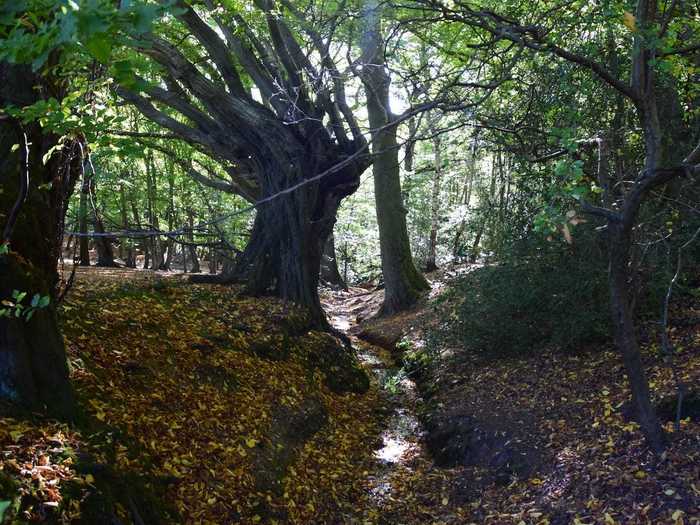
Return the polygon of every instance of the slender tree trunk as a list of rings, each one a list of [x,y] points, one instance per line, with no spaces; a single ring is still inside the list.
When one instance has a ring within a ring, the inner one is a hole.
[[[148,215],[151,229],[159,230],[160,227],[156,199],[157,201],[155,170],[153,155],[149,150],[149,154],[146,160],[147,199]],[[156,271],[163,269],[164,260],[163,246],[158,235],[151,236],[151,251],[152,261],[151,268]]]
[[[201,271],[198,254],[197,253],[196,247],[194,244],[189,244],[188,247],[190,253],[190,257],[192,261],[192,266],[191,273],[200,273]],[[188,212],[189,231],[188,238],[190,243],[194,243],[194,214],[191,208]]]
[[[476,163],[477,141],[477,137],[475,136],[470,150],[470,154],[459,202],[465,207],[462,217],[456,231],[453,243],[452,253],[454,258],[459,257],[461,250],[461,240],[466,227],[467,215],[471,201],[473,182],[476,175]]]
[[[431,227],[429,237],[428,255],[426,263],[426,272],[437,270],[436,257],[437,259],[437,244],[440,215],[440,197],[442,170],[441,141],[440,136],[435,134],[435,130],[430,130],[434,133],[433,143],[434,165],[433,182],[431,196]]]
[[[0,120],[0,188],[0,212],[2,216],[3,238],[0,243],[9,241],[10,252],[0,256],[0,300],[10,300],[13,289],[26,292],[25,307],[34,294],[47,295],[52,299],[47,307],[36,310],[30,321],[23,317],[0,317],[0,399],[34,410],[47,410],[54,417],[71,419],[74,414],[74,398],[68,375],[68,368],[63,340],[58,327],[54,302],[58,280],[57,261],[60,254],[66,205],[75,184],[81,161],[81,149],[77,143],[68,143],[46,163],[41,159],[56,142],[56,137],[46,135],[36,123],[23,126],[9,118]],[[27,67],[0,63],[0,77],[5,81],[0,87],[0,108],[10,104],[20,107],[35,103],[38,93],[48,92],[38,86],[43,82]],[[13,218],[10,209],[16,209],[20,212]],[[26,188],[26,198],[21,198]]]
[[[79,261],[80,266],[90,266],[89,240],[88,233],[88,198],[90,185],[90,181],[86,171],[84,170],[80,193],[79,212],[79,231],[80,235],[79,242]]]
[[[136,268],[136,263],[134,249],[134,244],[132,239],[126,237],[121,240],[125,248],[125,265],[129,268]],[[120,207],[122,223],[122,227],[126,230],[129,230],[128,210],[126,194],[123,184],[120,188]]]
[[[321,281],[332,288],[337,289],[348,290],[347,286],[340,274],[337,264],[337,260],[335,246],[334,234],[331,232],[324,245],[321,264]]]
[[[140,214],[138,208],[137,201],[132,193],[130,201],[133,218],[137,228],[139,230],[143,228],[141,221]],[[144,258],[143,269],[147,269],[149,264],[149,252],[148,247],[149,239],[144,237],[141,241],[142,250],[144,254]]]
[[[415,266],[411,252],[406,223],[406,211],[402,202],[396,125],[392,125],[394,118],[390,110],[389,88],[390,80],[385,66],[383,40],[381,32],[381,9],[378,0],[366,0],[362,10],[363,30],[361,39],[362,57],[362,70],[361,75],[367,98],[367,108],[372,137],[373,169],[377,219],[379,230],[380,248],[385,289],[385,297],[380,313],[389,314],[409,308],[416,303],[422,292],[429,289],[429,284]]]
[[[95,243],[97,250],[98,258],[96,266],[101,267],[115,267],[114,256],[112,244],[112,238],[100,235],[95,238]],[[95,233],[100,234],[104,234],[105,230],[101,215],[97,203],[94,179],[90,185],[90,198],[93,214],[93,218]]]
[[[209,253],[208,268],[209,274],[213,274],[212,275],[217,273],[217,260],[216,251],[214,248],[210,248]]]
[[[168,173],[169,205],[168,206],[167,218],[168,222],[168,230],[173,231],[175,227],[175,210],[174,195],[175,191],[174,168],[174,164],[171,160],[167,165]],[[173,238],[168,237],[166,243],[167,254],[163,266],[163,270],[170,271],[175,247],[175,242]]]
[[[408,123],[409,137],[404,146],[405,153],[404,154],[404,168],[406,172],[413,172],[414,164],[414,157],[416,141],[415,137],[417,130],[416,118],[409,118]]]
[[[653,450],[662,451],[665,445],[665,437],[650,397],[649,385],[642,361],[635,328],[632,294],[630,287],[631,278],[629,271],[630,234],[620,224],[612,226],[609,232],[610,282],[611,311],[616,345],[622,356],[628,376],[636,418],[642,431]]]

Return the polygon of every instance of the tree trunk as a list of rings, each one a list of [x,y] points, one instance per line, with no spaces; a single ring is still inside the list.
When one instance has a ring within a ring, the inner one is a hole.
[[[192,261],[192,266],[191,273],[200,273],[201,271],[198,254],[197,253],[196,246],[193,244],[189,244],[188,247],[190,253],[190,257]],[[194,212],[190,209],[188,213],[189,228],[189,232],[188,237],[190,243],[194,243],[194,236],[193,232],[194,226]]]
[[[280,202],[274,205],[264,205],[258,210],[249,243],[236,265],[236,272],[245,279],[248,293],[258,295],[273,292],[278,296],[306,306],[317,324],[325,326],[327,322],[321,306],[318,294],[318,285],[321,261],[322,244],[321,235],[317,225],[312,224],[303,205],[295,206],[293,200],[305,200],[306,191],[301,190],[299,196],[291,195],[278,198]]]
[[[169,202],[167,214],[168,226],[168,231],[173,231],[175,227],[175,202],[174,204],[175,182],[174,164],[171,159],[167,164],[168,174]],[[173,238],[168,237],[166,243],[167,255],[162,268],[166,271],[170,271],[175,248],[175,242]]]
[[[66,205],[75,184],[74,174],[79,172],[81,157],[77,142],[68,144],[45,164],[41,159],[56,142],[56,137],[45,134],[36,122],[22,127],[10,118],[0,119],[0,186],[4,191],[0,193],[0,210],[4,215],[17,204],[21,206],[13,226],[11,216],[3,215],[6,238],[1,241],[9,241],[10,252],[0,256],[0,299],[10,299],[14,289],[27,293],[26,306],[33,294],[48,295],[52,300],[47,307],[36,310],[30,321],[23,317],[0,317],[0,399],[34,410],[48,410],[50,416],[69,419],[74,416],[74,398],[68,375],[68,368],[63,340],[58,328],[54,301],[58,280],[57,261],[60,254]],[[10,104],[22,107],[37,101],[37,93],[47,92],[37,87],[42,81],[26,67],[0,63],[0,77],[6,81],[0,88],[0,108]],[[27,189],[26,199],[17,199],[23,188]],[[13,151],[13,144],[20,144],[20,148]]]
[[[338,163],[339,151],[322,141],[303,144],[288,141],[285,149],[280,148],[278,142],[268,144],[265,153],[260,151],[258,175],[263,196],[278,195],[274,200],[259,206],[248,245],[236,262],[234,276],[246,282],[248,292],[257,295],[271,292],[280,297],[304,306],[309,310],[312,322],[322,328],[329,328],[318,294],[318,287],[323,247],[332,230],[341,199],[355,191],[359,183],[361,173],[366,165],[359,161],[340,169],[331,176],[307,183],[292,192],[280,193],[284,189],[300,183]]]
[[[213,274],[212,275],[217,273],[217,260],[216,251],[214,248],[210,248],[209,253],[209,257],[208,268],[209,274]]]
[[[378,0],[366,0],[362,11],[363,31],[361,39],[362,57],[362,70],[361,75],[367,98],[367,108],[372,138],[373,169],[377,219],[379,230],[381,261],[385,287],[385,299],[379,314],[390,314],[409,308],[415,304],[423,291],[429,289],[429,284],[415,266],[411,252],[406,223],[406,211],[402,202],[396,125],[392,125],[395,119],[390,111],[389,85],[390,79],[385,67],[380,8]]]
[[[88,199],[90,184],[89,178],[86,172],[84,172],[81,187],[79,210],[79,231],[80,235],[79,240],[79,261],[80,266],[90,266],[89,240],[88,233]]]
[[[436,130],[431,129],[434,135],[433,143],[434,165],[433,185],[431,195],[431,226],[429,240],[428,255],[426,263],[426,273],[437,269],[436,259],[437,257],[437,241],[439,226],[440,198],[442,170],[441,143],[440,135],[435,134]]]
[[[665,437],[650,397],[649,385],[642,361],[635,328],[629,270],[630,234],[620,224],[614,225],[609,224],[610,232],[609,254],[610,260],[609,274],[612,320],[615,333],[616,346],[622,355],[629,381],[636,418],[641,430],[653,451],[660,452],[665,448]]]
[[[124,247],[125,252],[124,257],[126,267],[131,268],[136,268],[136,262],[134,250],[134,244],[131,238],[126,237],[122,239],[121,243]],[[120,207],[122,223],[122,227],[127,231],[129,228],[128,211],[126,193],[123,184],[120,187]]]
[[[408,123],[409,137],[404,146],[404,168],[406,172],[412,172],[414,165],[414,157],[416,141],[415,136],[418,130],[417,129],[416,118],[409,118]]]
[[[114,261],[114,257],[112,245],[112,238],[101,235],[95,238],[95,243],[97,250],[98,258],[96,266],[101,267],[113,267],[117,266]],[[105,234],[105,229],[102,220],[96,212],[95,217],[95,232],[98,234]]]
[[[159,230],[159,220],[156,199],[156,192],[155,169],[152,151],[149,151],[146,161],[147,200],[148,213],[148,217],[150,224],[150,229]],[[160,237],[157,235],[150,236],[151,242],[151,253],[152,261],[151,268],[155,271],[163,269],[165,259],[164,252]]]
[[[456,231],[453,243],[452,253],[454,258],[459,257],[462,250],[461,240],[466,226],[467,215],[471,201],[472,188],[474,179],[476,175],[476,168],[477,136],[474,136],[470,154],[459,202],[465,207],[462,217]]]
[[[340,274],[337,264],[337,260],[335,246],[334,235],[332,232],[328,236],[323,249],[321,264],[321,282],[334,289],[347,291],[348,289],[346,284]]]

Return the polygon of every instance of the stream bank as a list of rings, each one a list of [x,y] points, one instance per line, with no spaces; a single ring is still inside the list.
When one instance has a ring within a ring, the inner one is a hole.
[[[451,280],[461,278],[458,271],[431,274],[434,293],[414,310],[389,318],[373,319],[356,298],[349,301],[349,313],[360,318],[354,330],[357,335],[392,350],[393,361],[402,365],[403,374],[415,382],[419,400],[413,412],[420,424],[426,462],[411,474],[414,493],[421,493],[420,486],[429,486],[433,494],[443,494],[443,502],[426,501],[425,523],[462,523],[530,525],[700,524],[700,440],[700,420],[689,405],[678,433],[670,420],[663,424],[670,438],[670,447],[660,459],[649,452],[638,427],[626,414],[629,395],[621,360],[611,343],[590,348],[545,347],[526,354],[499,348],[465,348],[465,342],[453,335],[461,301],[475,300],[467,294],[446,294],[435,300],[445,290],[457,289]],[[684,326],[672,330],[677,362],[688,385],[700,384],[700,339],[698,331]],[[673,398],[674,387],[673,374],[650,342],[643,347],[644,363],[662,415],[675,410],[664,410],[664,400]],[[697,300],[685,304],[678,317],[694,318],[700,310]],[[380,304],[381,292],[368,293],[361,302],[367,306]],[[422,523],[399,519],[385,523]]]

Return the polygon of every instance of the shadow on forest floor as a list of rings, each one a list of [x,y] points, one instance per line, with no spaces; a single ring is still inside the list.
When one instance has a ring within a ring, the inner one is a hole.
[[[690,400],[678,434],[670,421],[665,426],[672,444],[662,458],[655,458],[647,451],[637,425],[626,415],[628,392],[620,359],[612,347],[577,349],[546,348],[524,355],[505,354],[498,349],[466,350],[452,331],[461,298],[448,295],[434,300],[469,268],[455,267],[430,274],[434,293],[414,310],[393,317],[361,322],[354,330],[360,337],[391,350],[403,367],[400,373],[416,381],[420,400],[416,409],[425,432],[423,440],[432,460],[408,484],[394,505],[395,523],[486,523],[491,524],[700,523],[700,421]],[[694,323],[671,330],[684,383],[692,388],[700,383],[700,335]],[[644,348],[645,362],[661,413],[672,413],[674,383],[671,370],[663,362],[651,343]],[[433,479],[442,472],[443,505],[431,506],[416,514],[420,507],[405,503],[435,489]],[[367,310],[380,302],[380,292],[348,299],[350,310],[366,320],[372,317]],[[673,314],[678,318],[699,318],[699,301],[687,299]]]
[[[620,362],[610,347],[574,353],[551,348],[521,357],[464,350],[451,334],[457,298],[435,302],[467,268],[459,267],[432,274],[433,294],[414,310],[389,318],[367,321],[381,302],[381,291],[354,288],[348,293],[324,292],[324,301],[334,324],[351,335],[364,366],[375,377],[367,392],[354,364],[331,335],[309,331],[302,311],[274,299],[241,297],[232,287],[192,285],[181,279],[130,270],[82,269],[61,313],[75,387],[84,416],[72,427],[38,418],[0,417],[0,502],[10,501],[22,520],[49,523],[156,523],[431,524],[691,524],[700,524],[700,423],[691,413],[677,434],[668,423],[672,445],[661,459],[646,453],[637,425],[625,418],[626,388]],[[672,335],[686,384],[700,384],[700,335],[693,323],[675,326]],[[648,347],[644,357],[655,394],[664,399],[674,392],[671,373]],[[699,317],[698,301],[683,303],[680,317]]]

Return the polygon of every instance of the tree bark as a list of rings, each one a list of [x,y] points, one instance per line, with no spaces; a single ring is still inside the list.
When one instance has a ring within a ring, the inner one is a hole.
[[[431,131],[434,135],[433,142],[434,167],[432,191],[431,192],[431,227],[429,236],[428,255],[426,263],[426,272],[430,272],[437,269],[436,258],[437,260],[437,243],[440,215],[440,198],[442,171],[441,141],[440,136],[436,134],[436,130],[431,127]]]
[[[331,232],[324,245],[321,264],[321,282],[329,286],[334,289],[347,291],[348,289],[346,284],[339,272],[337,261],[335,246],[334,234]]]
[[[190,253],[190,257],[192,261],[192,266],[191,273],[201,273],[199,259],[196,248],[195,244],[189,244],[187,247]],[[194,236],[193,232],[194,224],[194,215],[193,210],[189,209],[188,212],[189,232],[188,237],[190,243],[194,243]]]
[[[79,207],[79,231],[80,235],[79,240],[79,261],[80,266],[90,266],[89,238],[88,235],[88,200],[90,184],[87,174],[84,171],[81,189]]]
[[[152,151],[149,151],[146,161],[147,196],[148,210],[148,216],[151,229],[158,230],[160,229],[156,197],[156,190],[155,169]],[[165,262],[164,246],[158,234],[150,237],[151,241],[152,270],[162,270]]]
[[[423,291],[429,289],[429,284],[415,266],[411,252],[406,223],[406,211],[402,201],[396,125],[392,125],[396,118],[391,114],[389,93],[390,79],[386,68],[381,30],[381,9],[378,0],[366,0],[362,9],[363,32],[361,37],[362,59],[361,77],[366,91],[368,114],[372,138],[373,169],[377,219],[379,231],[382,270],[385,286],[385,296],[380,315],[386,315],[410,308],[415,304]]]
[[[90,200],[93,213],[93,221],[95,233],[98,234],[94,241],[97,251],[98,258],[96,264],[99,267],[115,267],[114,256],[111,237],[104,236],[105,230],[103,221],[96,200],[95,181],[91,179],[90,186]]]
[[[665,448],[665,437],[650,397],[649,385],[642,361],[636,333],[630,286],[631,277],[629,271],[630,234],[621,224],[611,225],[609,251],[610,265],[609,274],[612,320],[614,328],[616,345],[622,356],[628,376],[636,418],[641,430],[650,446],[657,453]]]
[[[235,276],[241,278],[246,282],[248,292],[255,295],[270,293],[304,306],[308,309],[314,324],[326,328],[328,324],[318,296],[318,287],[323,247],[332,230],[338,206],[345,193],[337,190],[333,184],[327,185],[312,182],[293,192],[281,195],[274,202],[261,205],[258,209],[249,243],[235,265]],[[260,170],[267,175],[262,182],[268,187],[267,195],[279,191],[279,183],[286,180],[290,185],[303,180],[302,173],[313,168],[304,167],[304,157],[300,156],[293,160],[276,163],[278,167]],[[339,175],[351,181],[346,191],[353,191],[359,183],[359,173],[352,167],[349,173]],[[287,176],[280,181],[279,175],[286,168]],[[266,164],[273,164],[268,157]]]
[[[10,299],[13,290],[25,291],[29,299],[36,293],[49,296],[52,300],[48,307],[37,310],[29,321],[22,317],[0,318],[0,399],[34,410],[48,410],[50,416],[69,419],[74,416],[74,398],[68,375],[68,368],[63,340],[58,327],[54,302],[58,282],[57,261],[61,253],[62,234],[67,202],[72,192],[82,158],[77,143],[68,144],[45,164],[41,159],[56,142],[57,137],[45,134],[37,123],[24,126],[7,118],[0,120],[0,185],[4,190],[0,195],[0,209],[3,214],[10,210],[23,185],[28,191],[26,199],[16,201],[21,204],[15,223],[8,229],[9,253],[0,256],[0,299]],[[36,102],[38,93],[47,91],[37,87],[44,82],[27,67],[0,63],[0,77],[6,81],[0,88],[0,108],[10,104],[22,107]],[[20,144],[20,148],[12,152],[14,144]]]
[[[169,199],[167,215],[168,227],[168,231],[173,231],[176,223],[175,204],[174,200],[175,188],[175,177],[174,164],[170,158],[166,167],[168,174],[168,189]],[[170,271],[175,248],[175,240],[169,236],[166,241],[166,245],[167,255],[162,268],[166,271]]]
[[[125,252],[121,255],[124,259],[126,267],[131,268],[136,268],[136,263],[134,249],[134,244],[132,239],[126,237],[121,240],[120,247]],[[120,185],[120,209],[122,222],[122,226],[125,230],[129,229],[128,211],[126,193],[123,185]]]
[[[141,222],[140,216],[136,199],[132,192],[130,199],[131,208],[133,216],[134,222],[136,224],[136,228],[140,230],[143,226]],[[141,245],[144,256],[143,269],[147,269],[149,264],[149,251],[148,247],[149,239],[147,238],[141,241]],[[135,262],[135,268],[136,266],[136,260]]]

